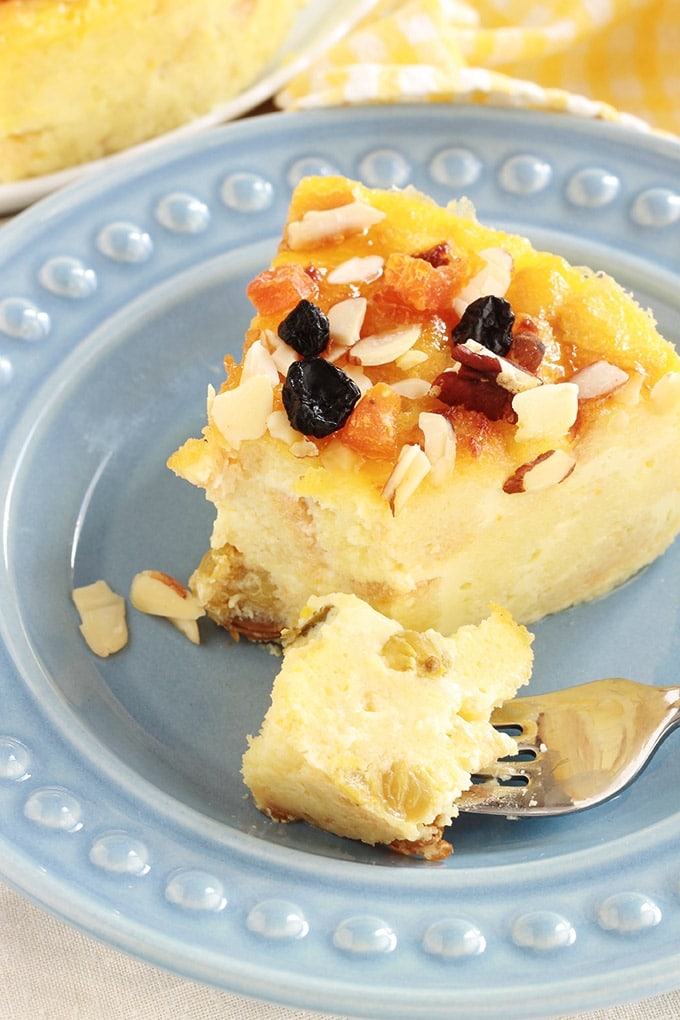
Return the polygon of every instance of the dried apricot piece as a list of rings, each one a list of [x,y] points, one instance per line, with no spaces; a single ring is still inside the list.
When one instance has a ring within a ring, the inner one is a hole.
[[[441,311],[450,310],[454,296],[460,288],[468,271],[465,260],[455,258],[445,264],[434,266],[426,258],[398,253],[391,253],[386,261],[383,273],[382,286],[392,299],[420,311]]]
[[[313,300],[317,297],[318,287],[312,277],[303,267],[296,263],[285,263],[276,267],[264,270],[249,283],[246,289],[247,295],[260,315],[271,315],[289,311],[302,299]]]
[[[401,409],[401,398],[387,383],[378,383],[367,391],[355,407],[347,423],[338,436],[344,444],[367,459],[393,460],[396,456],[398,448],[398,422]]]

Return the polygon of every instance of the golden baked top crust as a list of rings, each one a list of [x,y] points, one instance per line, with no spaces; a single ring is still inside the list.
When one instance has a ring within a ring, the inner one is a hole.
[[[512,446],[515,461],[518,441],[526,446],[525,464],[546,451],[546,436],[554,447],[569,451],[593,415],[605,414],[627,393],[649,392],[666,373],[680,371],[680,357],[658,333],[651,317],[610,276],[571,266],[557,255],[535,251],[526,239],[481,225],[465,202],[442,208],[414,190],[378,191],[342,177],[304,179],[293,195],[283,240],[271,266],[252,281],[247,292],[256,309],[240,366],[228,358],[225,391],[239,386],[246,361],[264,371],[271,358],[280,376],[274,387],[274,410],[284,407],[286,374],[292,361],[314,362],[317,353],[297,352],[283,339],[289,315],[299,303],[319,309],[330,322],[330,343],[319,355],[358,383],[360,394],[343,423],[321,436],[306,426],[304,414],[289,419],[320,452],[335,441],[367,460],[395,463],[404,447],[423,444],[423,431],[440,416],[454,427],[458,457],[496,455]]]
[[[662,552],[680,529],[677,453],[680,442],[680,359],[646,312],[612,279],[533,248],[528,240],[483,226],[463,200],[444,209],[414,190],[376,191],[340,177],[304,179],[295,191],[282,241],[272,263],[247,288],[256,310],[240,362],[226,358],[227,377],[218,394],[210,386],[203,438],[189,439],[168,461],[172,470],[204,491],[217,510],[209,550],[190,581],[206,611],[227,628],[266,640],[288,625],[311,592],[350,591],[406,626],[451,632],[458,624],[479,620],[492,599],[525,623],[608,591]]]

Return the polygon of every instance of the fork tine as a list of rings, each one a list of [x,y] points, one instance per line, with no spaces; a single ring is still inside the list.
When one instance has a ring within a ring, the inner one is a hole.
[[[680,687],[654,687],[621,678],[607,678],[545,694],[515,699],[495,711],[491,720],[496,727],[515,737],[519,753],[498,762],[475,778],[479,781],[458,802],[459,810],[491,814],[544,816],[564,814],[598,804],[620,792],[640,772],[663,737],[674,727],[680,725]]]
[[[514,757],[499,760],[475,776],[477,780],[464,794],[458,804],[460,811],[511,816],[515,814],[550,815],[560,814],[573,809],[573,801],[567,792],[558,785],[546,781],[555,771],[562,760],[554,751],[534,745],[527,747],[535,754],[531,760]]]
[[[505,785],[492,780],[487,781],[473,785],[463,794],[457,805],[460,811],[468,813],[498,814],[508,816],[518,813],[523,813],[529,810],[536,811],[536,803],[530,784],[522,785]]]
[[[464,793],[457,803],[459,810],[466,813],[496,814],[507,816],[529,814],[533,816],[562,814],[573,810],[573,802],[561,788],[547,788],[550,792],[546,800],[546,788],[541,784],[540,775],[536,774],[535,783],[529,775],[527,783],[521,785],[499,782],[493,778],[474,784]]]

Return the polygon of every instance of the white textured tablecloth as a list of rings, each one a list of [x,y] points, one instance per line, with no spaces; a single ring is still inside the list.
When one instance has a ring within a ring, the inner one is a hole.
[[[204,987],[128,958],[73,929],[40,909],[4,885],[0,884],[0,1020],[323,1020],[322,1015],[260,1003]],[[580,1020],[680,1020],[680,995],[680,991],[641,1002],[578,1015]]]

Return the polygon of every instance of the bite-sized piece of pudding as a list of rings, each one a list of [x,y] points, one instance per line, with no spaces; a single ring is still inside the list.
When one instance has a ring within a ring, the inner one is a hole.
[[[276,821],[303,820],[330,832],[371,844],[388,844],[400,852],[440,860],[452,851],[442,832],[457,814],[456,800],[471,783],[471,775],[517,749],[511,737],[497,731],[488,721],[493,708],[511,697],[529,680],[532,664],[531,635],[502,609],[494,609],[479,626],[467,625],[448,638],[432,630],[420,632],[405,629],[354,596],[338,593],[309,599],[292,631],[285,633],[283,663],[272,690],[271,703],[258,736],[251,738],[243,760],[243,775],[258,808]]]
[[[211,617],[233,632],[268,641],[292,625],[310,593],[352,592],[406,627],[450,633],[463,623],[480,621],[492,600],[525,623],[610,591],[664,551],[680,529],[680,356],[634,299],[607,275],[570,265],[558,255],[534,250],[528,240],[482,225],[464,200],[443,208],[413,189],[381,191],[341,177],[305,178],[295,190],[278,252],[246,290],[256,309],[239,364],[227,357],[226,378],[218,394],[210,388],[204,436],[189,440],[168,461],[174,472],[201,488],[217,510],[209,550],[191,578],[192,589]]]

